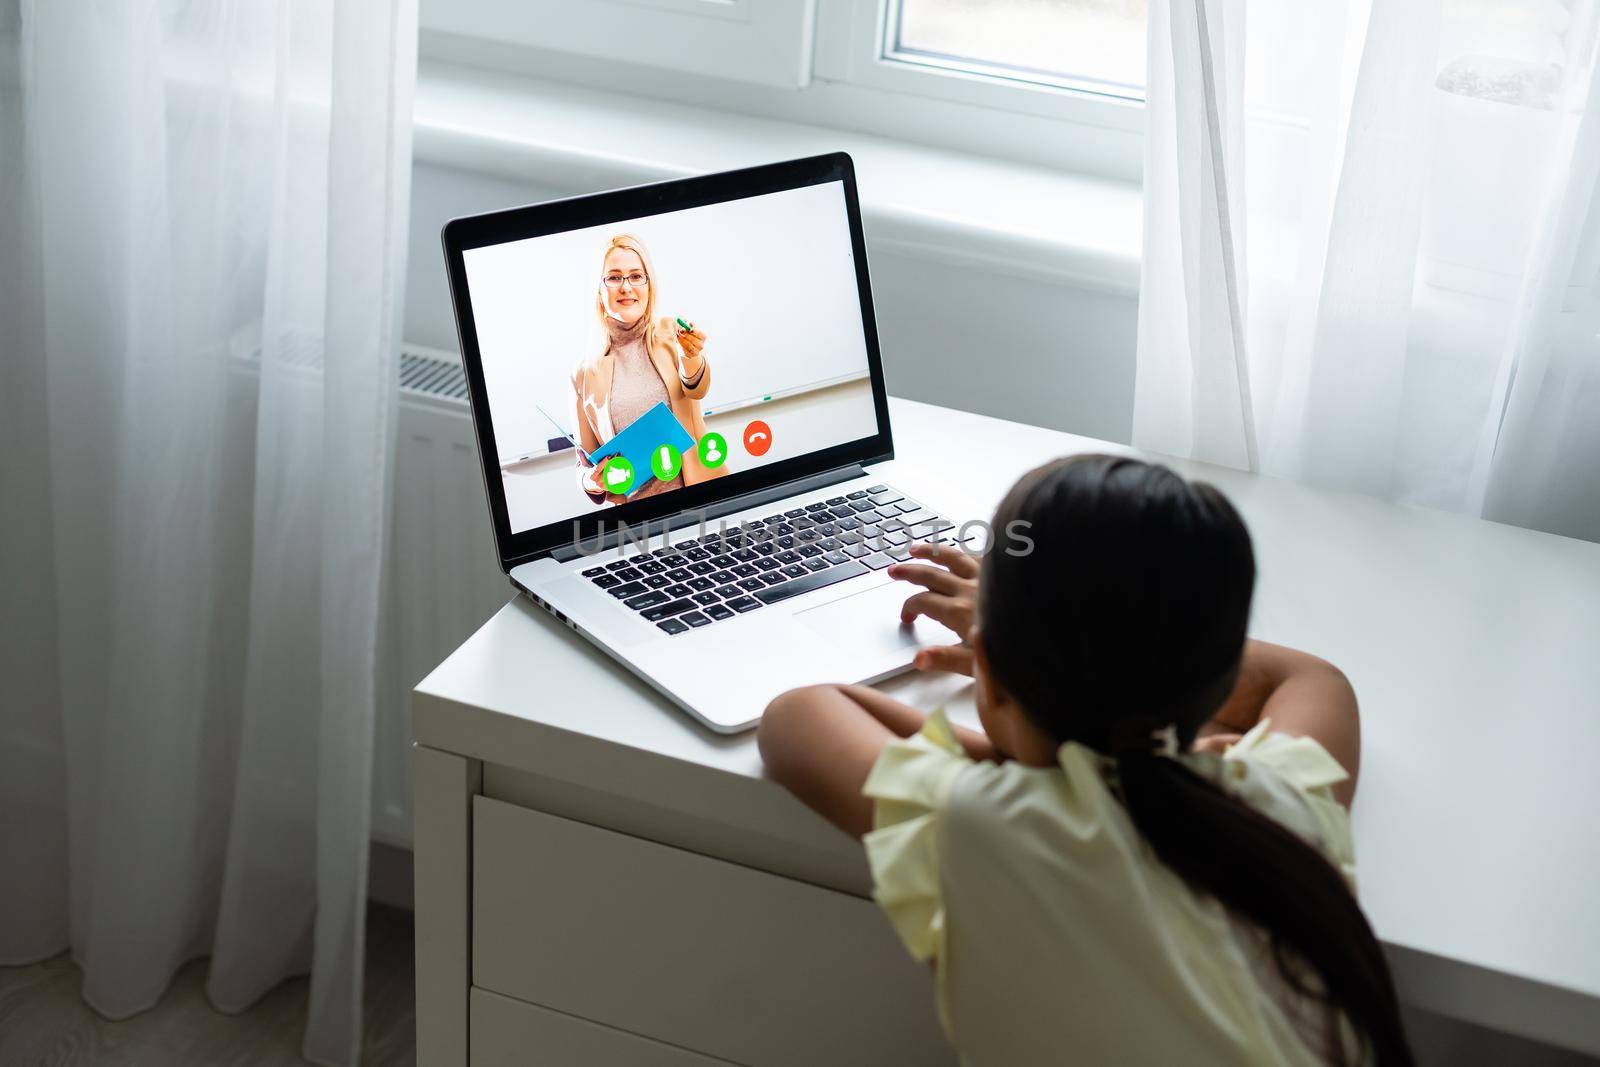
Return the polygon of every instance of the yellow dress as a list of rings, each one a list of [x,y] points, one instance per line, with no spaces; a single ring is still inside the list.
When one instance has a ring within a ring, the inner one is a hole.
[[[1115,764],[1082,744],[1064,743],[1053,768],[974,762],[960,748],[942,712],[934,712],[918,735],[888,744],[862,790],[876,801],[875,828],[864,840],[877,900],[913,957],[936,964],[938,1008],[946,1032],[967,1065],[1015,1067],[1047,1063],[1157,1065],[1320,1064],[1321,1020],[1291,1017],[1295,1001],[1284,996],[1263,937],[1209,897],[1196,894],[1149,851],[1106,782]],[[1348,775],[1315,740],[1270,733],[1264,720],[1222,756],[1196,752],[1175,757],[1322,850],[1353,884],[1354,867],[1347,815],[1329,789]]]

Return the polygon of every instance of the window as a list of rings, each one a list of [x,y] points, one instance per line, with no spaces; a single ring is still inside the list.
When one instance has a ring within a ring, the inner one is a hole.
[[[1145,0],[891,0],[882,51],[886,59],[1046,86],[1076,89],[1129,99],[1142,99],[1146,65]]]
[[[1126,181],[1137,180],[1141,171],[1146,0],[422,0],[423,56],[445,61],[481,65],[638,96],[832,127]]]
[[[1145,54],[1145,0],[818,0],[816,76],[825,80],[1125,131],[1141,129]]]

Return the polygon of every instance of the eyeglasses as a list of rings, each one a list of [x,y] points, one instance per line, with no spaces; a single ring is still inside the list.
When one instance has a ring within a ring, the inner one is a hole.
[[[645,285],[649,279],[643,272],[635,271],[625,275],[618,273],[610,273],[603,276],[603,283],[607,288],[616,289],[621,288],[624,282],[634,288],[639,288]]]

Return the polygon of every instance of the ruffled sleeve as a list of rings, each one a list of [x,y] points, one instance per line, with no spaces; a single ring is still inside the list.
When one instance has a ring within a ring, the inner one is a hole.
[[[942,709],[931,712],[919,734],[887,743],[863,786],[863,794],[875,800],[874,829],[862,839],[874,884],[874,896],[912,956],[919,960],[938,959],[944,940],[944,910],[941,896],[938,821],[956,777],[974,762],[964,753]]]
[[[1331,798],[1330,786],[1348,779],[1348,773],[1315,739],[1269,732],[1270,720],[1263,718],[1227,750],[1224,760],[1250,759],[1269,767],[1301,789],[1327,791]]]
[[[1269,769],[1296,789],[1303,796],[1317,829],[1318,843],[1354,888],[1355,862],[1348,812],[1333,796],[1332,786],[1350,778],[1344,767],[1313,738],[1269,732],[1271,720],[1263,718],[1224,753],[1223,762],[1249,762]]]

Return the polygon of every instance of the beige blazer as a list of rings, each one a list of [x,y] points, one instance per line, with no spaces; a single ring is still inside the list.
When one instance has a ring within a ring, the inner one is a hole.
[[[681,350],[674,339],[674,326],[671,317],[662,317],[657,324],[657,343],[649,355],[666,389],[668,405],[673,414],[697,442],[707,432],[700,402],[709,389],[712,372],[708,360],[703,360],[702,374],[692,389],[686,388],[680,370]],[[572,377],[576,407],[577,439],[585,454],[598,448],[617,434],[609,408],[610,393],[615,363],[606,353],[586,361],[578,367]],[[685,453],[682,476],[686,487],[728,474],[727,467],[707,468],[700,462],[697,452],[692,449]],[[624,502],[625,497],[597,492],[587,479],[591,469],[581,455],[577,460],[577,475],[580,488],[597,504],[609,499],[613,503]]]

